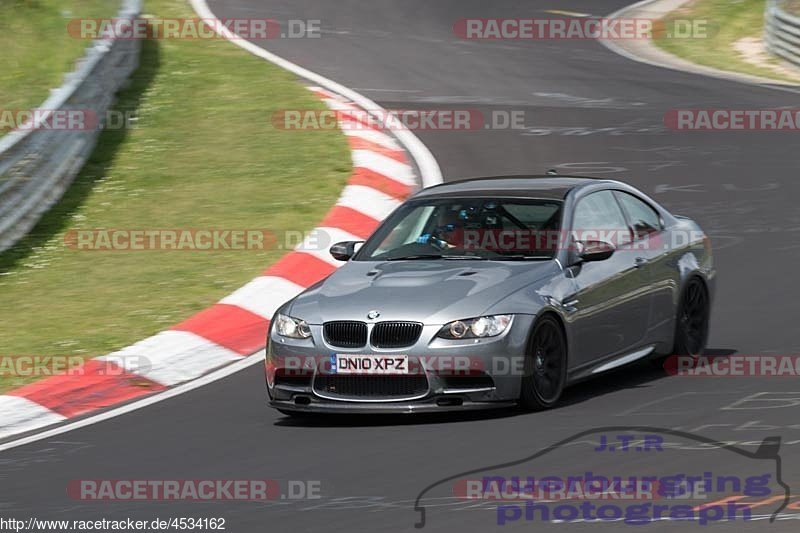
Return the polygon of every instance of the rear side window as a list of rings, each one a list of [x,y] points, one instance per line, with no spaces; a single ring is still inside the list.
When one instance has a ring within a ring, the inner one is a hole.
[[[627,193],[616,191],[615,193],[621,204],[625,210],[631,223],[636,238],[642,238],[662,230],[661,218],[657,211],[643,201]]]

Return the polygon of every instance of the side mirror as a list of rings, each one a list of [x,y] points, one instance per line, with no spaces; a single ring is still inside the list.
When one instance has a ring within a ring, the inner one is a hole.
[[[349,261],[355,253],[356,247],[365,241],[345,241],[334,244],[329,250],[330,254],[337,260],[342,261]]]
[[[583,241],[576,241],[576,249],[579,262],[594,262],[606,260],[612,256],[615,251],[615,248],[613,244],[604,241],[592,240],[587,240]]]

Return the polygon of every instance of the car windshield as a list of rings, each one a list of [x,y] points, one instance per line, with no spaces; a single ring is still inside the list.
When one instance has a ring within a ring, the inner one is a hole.
[[[435,260],[459,259],[486,260],[544,260],[553,258],[557,247],[553,238],[559,234],[561,222],[561,201],[509,198],[447,198],[443,199],[422,199],[406,203],[393,213],[364,245],[353,260],[359,261],[402,260],[428,259]]]

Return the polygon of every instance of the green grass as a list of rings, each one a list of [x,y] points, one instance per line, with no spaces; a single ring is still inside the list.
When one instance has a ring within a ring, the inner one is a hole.
[[[60,203],[48,213],[30,236],[0,257],[0,357],[17,354],[98,356],[116,350],[171,326],[225,296],[254,277],[284,253],[280,250],[192,252],[188,251],[106,252],[77,251],[64,246],[64,235],[68,230],[103,228],[263,228],[280,234],[284,230],[305,231],[311,229],[334,203],[352,170],[346,139],[337,131],[280,131],[271,127],[271,112],[283,109],[321,109],[324,105],[288,73],[224,41],[167,41],[144,41],[142,63],[130,86],[121,95],[116,109],[137,113],[136,128],[103,132],[94,155]],[[154,0],[146,3],[146,11],[156,17],[192,17],[182,0]],[[0,376],[0,389],[7,389],[32,379]]]
[[[686,6],[670,14],[665,20],[668,25],[670,20],[679,19],[694,19],[707,20],[713,29],[709,38],[657,39],[654,43],[664,50],[695,63],[720,69],[788,81],[798,81],[771,69],[757,66],[743,60],[733,46],[735,42],[744,37],[759,37],[763,35],[764,25],[765,0],[696,0]]]
[[[0,109],[29,109],[39,106],[48,97],[50,89],[60,86],[65,73],[74,70],[76,60],[82,57],[89,41],[73,38],[66,32],[69,19],[85,17],[99,18],[115,16],[121,3],[114,0],[0,0]]]

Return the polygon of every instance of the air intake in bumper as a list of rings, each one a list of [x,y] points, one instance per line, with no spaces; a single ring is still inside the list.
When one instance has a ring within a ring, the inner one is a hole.
[[[318,375],[314,382],[314,391],[322,396],[334,397],[338,399],[367,400],[394,399],[408,399],[423,396],[428,392],[428,381],[425,375],[417,374],[413,375]]]

